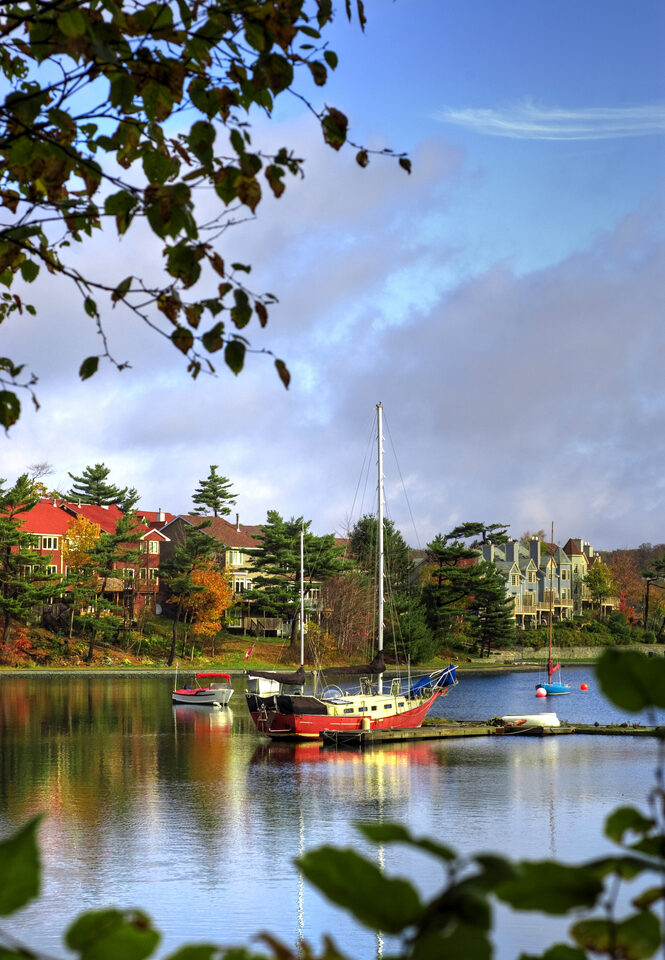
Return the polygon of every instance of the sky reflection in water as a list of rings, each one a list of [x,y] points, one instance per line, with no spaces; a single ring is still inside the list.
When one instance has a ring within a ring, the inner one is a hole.
[[[376,940],[301,882],[292,861],[300,851],[324,844],[350,845],[376,856],[376,851],[358,838],[356,820],[400,820],[416,832],[430,834],[464,852],[492,850],[532,860],[556,856],[573,862],[610,848],[602,836],[603,817],[618,804],[642,804],[652,784],[657,757],[655,740],[637,738],[564,737],[543,740],[491,738],[388,745],[368,752],[321,750],[317,744],[273,745],[257,737],[249,721],[239,679],[230,711],[171,706],[168,677],[1,676],[0,818],[4,833],[39,809],[47,815],[41,831],[45,871],[44,896],[12,923],[30,945],[64,956],[60,936],[67,923],[82,910],[110,905],[140,906],[148,911],[163,934],[161,957],[183,942],[247,943],[262,928],[293,944],[301,934],[318,945],[322,932],[332,932],[343,951],[362,960],[376,955]],[[534,697],[537,674],[512,674],[498,677],[466,676],[436,710],[452,717],[482,719],[503,713],[554,710],[562,717],[585,722],[634,722],[634,717],[616,713],[597,693],[591,669],[575,668],[565,674],[574,691],[570,697],[541,703]],[[501,910],[499,958],[515,957],[520,949],[539,950],[566,925]],[[433,894],[443,877],[439,866],[420,854],[391,846],[380,852],[388,872],[410,876],[424,893]],[[588,695],[578,692],[583,679],[592,685]]]

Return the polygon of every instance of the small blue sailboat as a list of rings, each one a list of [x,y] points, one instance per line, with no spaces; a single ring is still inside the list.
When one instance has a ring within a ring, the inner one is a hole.
[[[552,631],[553,609],[554,575],[554,561],[553,554],[554,550],[553,527],[552,523],[550,551],[549,578],[549,597],[550,603],[548,627],[549,643],[549,651],[547,667],[547,681],[536,685],[536,695],[541,697],[546,696],[554,696],[570,694],[571,690],[570,686],[560,680],[552,680],[553,676],[560,670],[560,664],[553,665],[552,656]]]

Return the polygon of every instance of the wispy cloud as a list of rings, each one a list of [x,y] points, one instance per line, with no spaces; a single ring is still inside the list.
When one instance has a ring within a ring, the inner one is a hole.
[[[528,101],[503,109],[459,109],[447,107],[435,113],[435,118],[443,122],[465,127],[480,134],[507,138],[545,140],[589,140],[633,137],[665,133],[665,104],[625,107],[606,107],[567,109],[543,107]]]

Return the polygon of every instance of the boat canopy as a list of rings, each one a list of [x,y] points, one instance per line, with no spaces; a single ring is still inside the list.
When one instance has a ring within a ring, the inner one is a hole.
[[[225,679],[230,683],[231,681],[231,676],[225,673],[209,672],[196,673],[196,680],[208,678]]]
[[[373,675],[384,673],[386,666],[383,651],[380,651],[375,657],[371,663],[365,665],[357,666],[338,667],[322,669],[321,672],[327,680],[336,677],[357,676],[370,674]]]
[[[303,685],[306,681],[306,677],[303,664],[297,670],[289,673],[283,672],[262,671],[252,670],[248,671],[248,674],[253,677],[257,677],[288,685]]]

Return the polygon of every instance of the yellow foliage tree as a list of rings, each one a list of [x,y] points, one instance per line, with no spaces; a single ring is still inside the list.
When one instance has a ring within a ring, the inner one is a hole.
[[[72,571],[82,570],[90,565],[91,561],[90,552],[99,538],[101,531],[100,525],[83,517],[76,517],[71,522],[63,539],[62,554],[65,565]]]
[[[193,570],[192,580],[196,588],[190,596],[188,605],[192,616],[194,633],[198,636],[205,637],[213,636],[219,631],[222,617],[233,601],[233,594],[228,574],[222,573],[213,563],[205,563]]]

